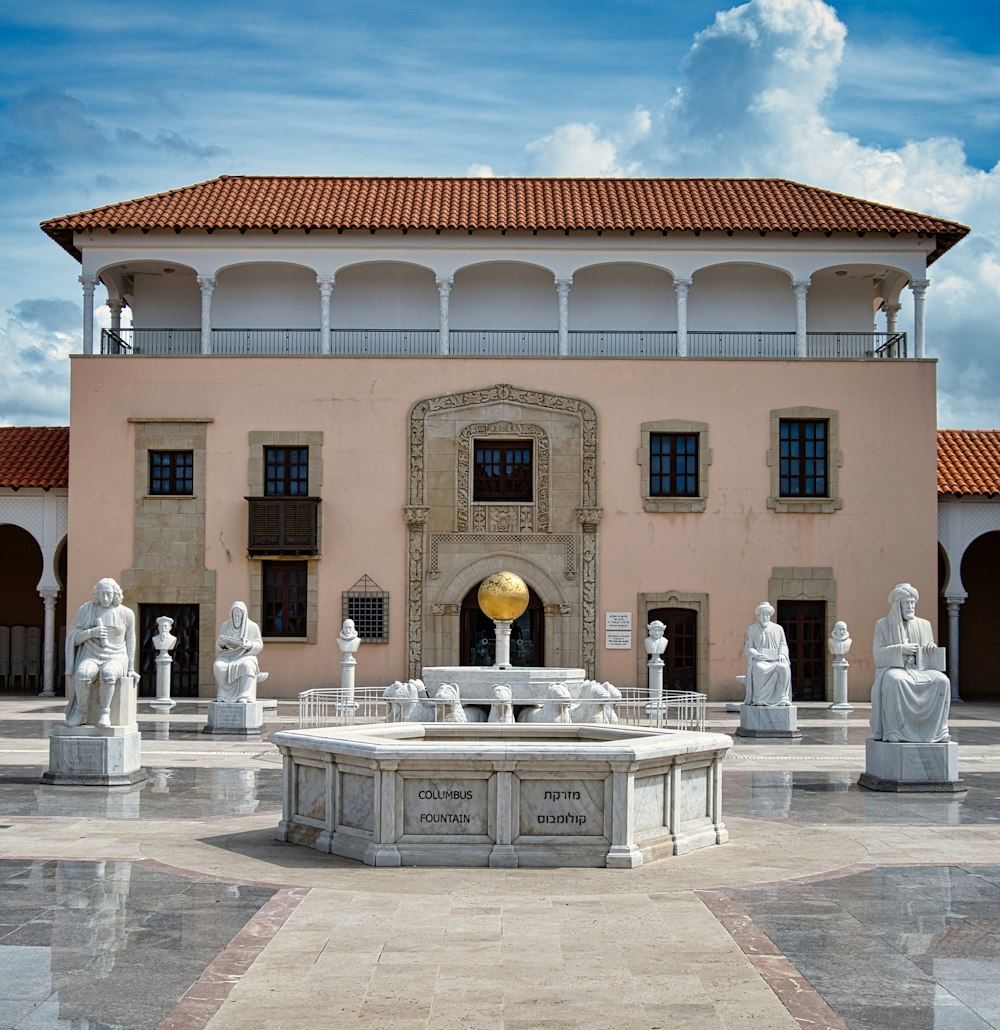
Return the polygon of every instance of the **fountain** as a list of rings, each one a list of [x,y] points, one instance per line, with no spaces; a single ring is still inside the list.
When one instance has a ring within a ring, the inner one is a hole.
[[[277,839],[378,866],[600,867],[633,868],[649,861],[725,842],[729,838],[721,817],[721,764],[733,741],[723,734],[613,725],[605,714],[616,689],[585,680],[584,669],[512,668],[509,659],[510,626],[527,605],[528,587],[513,573],[498,573],[482,582],[479,605],[496,626],[496,664],[490,668],[443,667],[422,670],[427,688],[416,679],[389,688],[390,723],[278,732],[273,739],[283,756],[285,790]],[[592,722],[572,722],[574,707]],[[512,709],[520,709],[518,722],[509,721]]]

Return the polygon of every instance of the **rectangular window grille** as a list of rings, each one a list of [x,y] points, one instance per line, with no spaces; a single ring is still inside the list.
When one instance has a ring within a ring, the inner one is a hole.
[[[779,459],[780,495],[786,497],[828,497],[828,422],[824,420],[789,420],[781,419],[779,429]]]
[[[261,631],[263,636],[280,637],[307,637],[307,561],[262,562],[263,587]]]
[[[366,575],[350,588],[342,594],[343,619],[351,618],[362,641],[374,643],[387,643],[389,638],[388,633],[388,616],[389,594],[379,588],[377,584]]]
[[[308,470],[308,447],[292,447],[268,446],[264,449],[264,491],[266,496],[305,496],[309,495]]]
[[[154,450],[149,452],[149,494],[154,495],[193,495],[193,451],[164,451]]]
[[[698,471],[698,433],[657,433],[650,433],[650,497],[695,497],[699,495]]]
[[[533,498],[533,441],[475,440],[474,448],[473,501],[478,502],[491,501],[514,502],[531,502]]]

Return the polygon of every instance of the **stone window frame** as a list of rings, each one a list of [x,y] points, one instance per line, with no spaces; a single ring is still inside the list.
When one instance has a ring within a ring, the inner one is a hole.
[[[843,455],[839,447],[839,410],[807,406],[798,406],[770,410],[770,448],[767,453],[767,461],[770,471],[770,495],[767,500],[767,508],[779,513],[833,513],[843,507],[843,501],[839,494],[839,470],[843,462]],[[785,497],[780,494],[780,427],[783,420],[801,420],[826,421],[828,425],[828,462],[827,471],[828,495],[823,497]]]
[[[671,590],[662,592],[642,592],[637,594],[637,610],[639,623],[637,633],[640,645],[637,649],[637,685],[641,690],[648,682],[648,657],[645,652],[644,644],[650,611],[660,608],[678,608],[692,610],[697,614],[696,664],[697,692],[708,695],[710,645],[709,622],[709,595],[704,593]]]
[[[646,422],[640,424],[640,443],[637,453],[637,463],[641,469],[641,489],[644,511],[659,513],[703,513],[707,505],[709,467],[712,462],[712,453],[708,443],[708,423],[688,420],[672,419]],[[673,497],[655,496],[650,493],[651,471],[651,460],[650,456],[651,436],[655,433],[667,433],[696,435],[698,439],[698,493],[693,496]]]
[[[309,488],[311,496],[320,496],[323,483],[323,463],[322,448],[324,436],[323,431],[284,431],[250,430],[248,434],[248,495],[259,497],[264,495],[264,446],[309,447]],[[317,556],[307,558],[307,629],[305,637],[264,637],[265,641],[277,644],[316,644],[318,640],[319,555],[322,544],[322,504],[317,513]],[[254,609],[253,617],[260,625],[263,599],[263,561],[302,560],[301,556],[280,557],[271,555],[266,558],[250,558],[250,586]]]

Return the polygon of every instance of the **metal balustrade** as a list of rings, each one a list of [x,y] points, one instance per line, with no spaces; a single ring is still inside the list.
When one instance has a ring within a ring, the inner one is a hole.
[[[331,329],[329,347],[325,350],[320,329],[219,329],[213,329],[211,354],[237,356],[293,355],[374,356],[441,356],[441,341],[438,329]],[[796,333],[789,331],[692,330],[687,333],[687,357],[698,359],[796,359],[797,353]],[[567,336],[567,355],[572,358],[677,358],[678,351],[677,332],[662,330],[571,330]],[[454,329],[449,331],[449,355],[460,357],[523,357],[546,358],[559,356],[559,333],[554,330],[488,330]],[[906,333],[824,331],[807,333],[806,357],[821,359],[904,359],[909,356]],[[143,329],[101,330],[101,353],[114,355],[189,356],[201,354],[200,329]]]
[[[358,688],[351,699],[343,688],[316,688],[299,693],[299,729],[305,729],[372,724],[387,721],[389,706],[382,696],[383,688]],[[700,731],[705,731],[707,696],[703,693],[665,690],[660,706],[652,705],[644,691],[624,691],[622,699],[610,702],[618,718],[619,725]],[[468,698],[463,696],[462,703],[465,707],[473,706],[488,711],[494,698]],[[515,708],[523,707],[527,703],[515,700]]]

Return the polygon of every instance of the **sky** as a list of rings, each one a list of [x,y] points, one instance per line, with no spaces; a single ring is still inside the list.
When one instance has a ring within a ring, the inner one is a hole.
[[[766,176],[786,178],[962,222],[974,232],[929,269],[927,353],[938,358],[938,426],[1000,429],[1000,16],[991,0],[755,0],[735,6],[698,0],[513,0],[418,5],[402,0],[301,0],[293,6],[267,0],[110,4],[0,2],[0,425],[68,424],[69,354],[81,348],[82,300],[78,264],[37,228],[44,219],[229,174]]]

